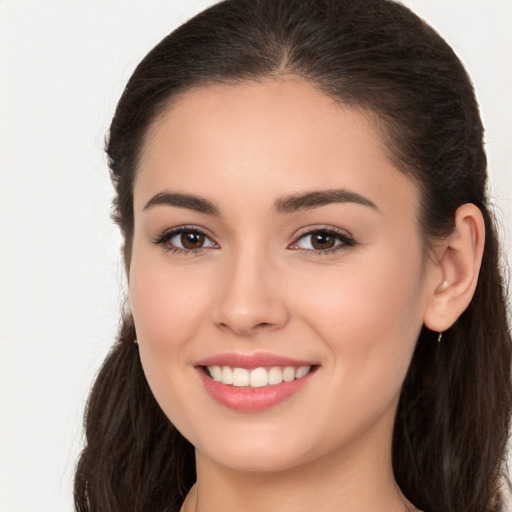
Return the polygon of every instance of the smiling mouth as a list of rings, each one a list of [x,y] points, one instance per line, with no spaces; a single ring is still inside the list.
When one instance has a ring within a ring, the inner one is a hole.
[[[278,385],[284,382],[286,383],[301,379],[316,369],[316,366],[301,366],[299,367],[285,366],[260,367],[252,369],[248,369],[239,367],[219,366],[202,366],[204,373],[214,381],[220,383],[237,387],[261,388]]]

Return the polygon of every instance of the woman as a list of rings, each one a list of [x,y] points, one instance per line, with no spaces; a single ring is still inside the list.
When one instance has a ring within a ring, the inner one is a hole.
[[[116,190],[115,217],[122,231],[131,310],[93,388],[87,410],[86,444],[76,472],[75,499],[78,510],[211,511],[223,510],[502,511],[500,488],[511,406],[510,343],[496,237],[485,194],[486,160],[482,145],[483,130],[470,81],[454,53],[438,35],[404,7],[387,0],[227,0],[203,12],[168,36],[142,60],[126,87],[113,120],[107,149]]]

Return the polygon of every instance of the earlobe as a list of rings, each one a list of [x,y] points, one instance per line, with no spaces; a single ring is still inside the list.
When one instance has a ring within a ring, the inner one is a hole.
[[[424,325],[433,331],[442,332],[448,329],[466,309],[472,298],[476,288],[483,252],[485,236],[485,226],[482,214],[476,206],[468,203],[458,208],[455,218],[455,228],[452,234],[440,243],[435,250],[435,260],[431,263],[435,268],[431,275],[431,281],[428,301],[424,314]]]

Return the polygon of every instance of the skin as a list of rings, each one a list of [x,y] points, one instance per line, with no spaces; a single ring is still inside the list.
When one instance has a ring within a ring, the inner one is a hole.
[[[186,92],[152,125],[142,153],[134,190],[135,228],[129,275],[129,290],[143,367],[152,391],[166,415],[196,448],[197,483],[182,509],[205,512],[242,510],[391,511],[415,510],[399,491],[391,469],[391,435],[399,394],[422,324],[438,329],[453,322],[475,285],[483,228],[471,207],[459,213],[454,241],[442,244],[426,259],[418,224],[419,193],[414,184],[396,169],[375,126],[365,113],[341,106],[306,83],[291,78],[279,81],[213,86]],[[249,354],[264,352],[315,362],[319,367],[301,391],[272,408],[257,412],[239,412],[219,404],[207,394],[194,365],[200,359],[228,351]],[[335,188],[358,194],[375,206],[348,201],[278,213],[275,204],[284,197]],[[218,211],[217,215],[170,204],[145,205],[156,195],[166,192],[193,195],[210,201]],[[194,226],[206,233],[205,247],[177,253],[181,239],[179,235],[159,244],[155,243],[167,229]],[[316,251],[307,232],[326,228],[340,233],[331,252]]]

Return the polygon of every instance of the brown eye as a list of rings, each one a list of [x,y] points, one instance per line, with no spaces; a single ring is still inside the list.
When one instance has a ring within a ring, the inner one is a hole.
[[[305,233],[296,240],[289,248],[294,249],[304,250],[314,254],[323,254],[330,253],[353,246],[356,244],[355,240],[347,234],[329,229],[317,229]]]
[[[164,233],[153,242],[157,245],[161,245],[165,250],[177,253],[186,253],[190,251],[197,253],[204,249],[210,249],[219,248],[218,244],[208,237],[208,235],[197,229],[184,227],[171,230]]]
[[[324,231],[317,231],[310,234],[311,240],[311,245],[314,249],[318,250],[322,250],[331,249],[336,245],[337,240],[335,236],[328,232]]]
[[[193,231],[188,232],[182,232],[180,236],[181,246],[185,249],[197,249],[203,247],[206,239],[205,235],[201,233]]]

